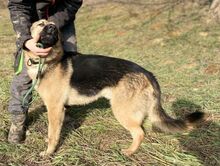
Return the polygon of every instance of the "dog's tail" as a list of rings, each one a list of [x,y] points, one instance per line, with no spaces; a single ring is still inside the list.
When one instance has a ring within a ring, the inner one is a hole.
[[[168,115],[166,113],[160,104],[157,104],[150,115],[149,118],[152,122],[153,123],[153,127],[155,127],[161,131],[168,133],[173,133],[186,131],[191,129],[196,126],[197,123],[202,121],[205,117],[205,113],[197,111],[186,116],[182,119],[174,119],[172,118]]]

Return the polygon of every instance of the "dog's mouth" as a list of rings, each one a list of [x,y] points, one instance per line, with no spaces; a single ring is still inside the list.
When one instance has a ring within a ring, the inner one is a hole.
[[[41,43],[44,49],[45,48],[51,47],[53,46],[57,43],[58,39],[58,31],[57,27],[53,24],[49,24],[45,26],[41,32],[40,35],[39,43]]]

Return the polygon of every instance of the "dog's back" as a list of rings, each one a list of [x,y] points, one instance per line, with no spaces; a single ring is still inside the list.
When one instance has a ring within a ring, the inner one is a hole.
[[[119,82],[119,81],[123,79],[123,77],[128,76],[134,74],[138,74],[143,73],[148,79],[151,83],[153,85],[157,85],[157,89],[159,88],[158,84],[153,74],[147,71],[138,65],[132,62],[126,60],[110,57],[95,55],[83,55],[81,54],[77,56],[72,56],[70,55],[66,57],[64,56],[63,60],[61,61],[63,65],[64,70],[65,69],[67,64],[67,61],[71,61],[71,64],[73,69],[73,73],[71,77],[71,82],[70,82],[72,87],[77,89],[79,93],[89,96],[95,95],[100,92],[103,88],[110,87],[116,87]]]

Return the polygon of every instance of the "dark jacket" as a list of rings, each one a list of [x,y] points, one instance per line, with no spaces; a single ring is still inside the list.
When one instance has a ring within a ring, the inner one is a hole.
[[[32,38],[30,33],[30,29],[31,25],[33,22],[43,18],[47,19],[54,22],[59,29],[63,28],[63,27],[69,23],[74,21],[76,13],[82,4],[82,0],[9,0],[8,7],[10,12],[11,20],[13,24],[14,29],[17,34],[17,39],[18,39],[16,44],[18,48],[18,49],[23,48],[25,40],[26,41]]]

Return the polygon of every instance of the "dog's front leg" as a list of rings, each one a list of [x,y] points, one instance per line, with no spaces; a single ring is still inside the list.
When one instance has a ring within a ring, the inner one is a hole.
[[[48,115],[49,126],[48,127],[48,147],[46,151],[40,153],[41,156],[47,155],[51,155],[56,149],[56,147],[59,141],[60,135],[61,130],[65,114],[64,107],[65,106],[61,105],[60,106],[54,103],[53,105],[47,105]]]

